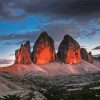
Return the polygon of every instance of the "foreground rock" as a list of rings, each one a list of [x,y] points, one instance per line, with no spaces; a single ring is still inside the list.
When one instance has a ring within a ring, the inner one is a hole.
[[[1,72],[0,75],[0,100],[100,100],[100,96],[99,98],[100,92],[100,73],[96,73],[90,74],[92,73],[86,73],[82,75],[75,75],[67,76],[65,75],[52,77],[42,76],[35,76],[37,77],[31,76],[26,76],[26,75],[23,77],[16,77],[5,73],[1,75]],[[7,99],[2,99],[5,98]]]
[[[20,49],[16,50],[15,53],[15,64],[27,64],[27,65],[31,64],[31,55],[30,46],[30,42],[28,40],[25,44],[21,44],[21,45]]]
[[[80,50],[80,46],[77,41],[74,40],[71,36],[67,35],[65,35],[62,41],[59,46],[57,56],[58,56],[58,60],[65,63],[72,64],[76,64],[80,62],[81,60]]]
[[[32,55],[32,59],[33,63],[38,64],[46,64],[50,62],[53,62],[55,59],[55,52],[54,43],[53,39],[49,36],[48,36],[47,32],[42,32],[36,41],[34,45]]]
[[[28,84],[30,82],[27,82],[27,85],[25,82],[27,81],[25,80],[24,79],[20,77],[21,78],[17,77],[13,76],[13,75],[0,73],[0,100],[47,100],[45,96],[38,91],[38,88],[33,82],[32,85]]]

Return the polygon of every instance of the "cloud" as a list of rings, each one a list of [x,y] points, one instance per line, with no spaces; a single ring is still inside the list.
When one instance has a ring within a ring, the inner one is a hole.
[[[91,50],[100,50],[100,46],[96,46],[96,47]]]
[[[69,23],[67,21],[63,22],[55,21],[55,22],[47,24],[48,25],[41,26],[43,27],[39,30],[47,30],[47,31],[49,34],[50,35],[53,37],[54,41],[58,42],[62,40],[64,36],[64,35],[68,34],[72,36],[74,38],[78,38],[80,34],[78,31],[79,31],[79,26],[73,21]]]
[[[87,39],[88,38],[92,38],[95,37],[97,33],[95,32],[91,32],[93,33],[89,33],[85,35]]]
[[[5,35],[1,34],[0,37],[0,44],[7,45],[19,45],[25,42],[25,41],[30,40],[32,42],[34,42],[38,36],[40,34],[33,32],[26,32],[28,33],[20,34],[7,34]]]
[[[57,41],[61,39],[65,34],[69,34],[76,38],[76,37],[87,38],[85,37],[90,38],[97,34],[96,33],[97,29],[93,29],[95,30],[90,32],[87,31],[86,32],[82,34],[83,33],[79,31],[79,27],[81,27],[81,25],[84,29],[85,23],[85,21],[87,25],[86,29],[90,30],[89,31],[92,29],[88,29],[89,23],[88,23],[91,19],[98,19],[98,18],[100,15],[100,1],[98,0],[0,0],[0,18],[9,19],[11,20],[16,19],[20,19],[30,15],[37,16],[43,16],[44,18],[47,17],[48,19],[49,24],[44,25],[40,26],[39,27],[40,30],[43,31],[45,30],[49,32]],[[30,33],[26,33],[21,35],[15,34],[11,34],[4,36],[5,35],[0,35],[0,40],[11,40],[9,39],[13,40],[22,39],[24,38],[24,40],[28,39],[32,41],[33,43],[34,38],[36,34],[34,35]],[[67,21],[69,20],[71,19],[75,20],[77,24],[76,25],[74,21],[72,24],[66,24]],[[57,21],[62,21],[62,23],[58,23]],[[94,24],[95,23],[90,23],[90,25]],[[10,44],[9,42],[5,44]],[[51,23],[54,22],[55,20],[55,23]],[[16,43],[17,42],[13,43],[16,44]],[[96,20],[94,21],[97,22]],[[64,22],[65,21],[65,24]]]
[[[93,38],[97,35],[96,30],[95,32],[91,32],[91,33],[86,32],[84,35],[84,33],[80,35],[81,38],[85,38],[89,39]]]
[[[43,24],[42,27],[40,25],[39,29],[40,27],[39,31],[32,32],[28,32],[21,34],[22,33],[18,34],[17,33],[7,34],[1,34],[0,37],[0,44],[5,45],[19,45],[23,43],[28,40],[32,43],[32,46],[36,40],[41,32],[43,31],[47,31],[47,32],[54,40],[56,45],[56,41],[57,43],[60,42],[61,42],[64,36],[64,35],[68,34],[72,36],[73,38],[77,39],[78,37],[85,38],[90,38],[95,36],[96,34],[96,32],[93,32],[89,33],[85,32],[85,34],[80,32],[79,33],[80,27],[80,25],[75,22],[77,21],[71,21],[69,22],[65,20],[64,22],[62,21],[54,21],[50,23],[45,24],[47,25]]]
[[[3,64],[1,65],[6,64],[11,64],[11,62],[15,61],[11,59],[0,59],[0,64]]]
[[[16,6],[21,8],[24,9],[25,12],[33,14],[43,15],[47,16],[45,15],[52,17],[50,16],[61,18],[65,18],[69,16],[86,16],[91,15],[95,13],[99,13],[100,9],[100,1],[98,0],[41,0],[43,1],[39,0],[30,0],[29,2],[23,1],[21,3],[17,3]]]
[[[20,34],[13,34],[15,33],[3,35],[2,33],[0,36],[0,41],[3,40],[11,40],[24,39],[30,39],[30,38],[34,39],[34,37],[35,37],[39,34],[37,34],[33,32],[26,32],[28,33]]]
[[[23,9],[18,8],[15,6],[17,2],[17,0],[13,1],[14,0],[0,0],[0,19],[10,19],[11,20],[16,19],[20,19],[24,17],[25,15],[24,11],[23,10]]]
[[[14,56],[16,54],[11,54],[8,56]]]
[[[90,16],[96,16],[96,18],[99,14],[100,8],[100,1],[98,0],[0,0],[0,14],[1,18],[9,18],[11,19],[16,18],[16,19],[24,17],[27,15],[33,14],[31,15],[37,15],[41,16],[50,17],[48,18],[52,17],[56,19],[57,18],[65,18],[70,17],[83,18],[84,16],[88,18],[90,18]]]
[[[66,21],[67,20],[59,21],[59,20],[51,22],[49,20],[47,24],[43,23],[43,24],[42,26],[38,26],[38,31],[31,32],[27,32],[22,34],[21,33],[17,34],[18,33],[6,34],[1,34],[0,37],[0,44],[7,45],[18,45],[23,43],[27,40],[30,40],[30,42],[34,43],[37,38],[38,38],[39,34],[43,31],[47,31],[48,34],[52,37],[53,37],[53,38],[55,42],[59,42],[63,39],[64,35],[68,34],[75,38],[78,38],[80,35],[79,31],[78,33],[79,27],[79,26],[75,21],[71,19],[72,20]]]

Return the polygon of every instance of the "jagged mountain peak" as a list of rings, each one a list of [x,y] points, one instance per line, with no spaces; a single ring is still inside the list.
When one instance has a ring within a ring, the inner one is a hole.
[[[73,37],[67,34],[68,35],[65,35],[61,43],[66,45],[68,47],[66,48],[71,48],[76,49],[80,48],[80,47],[79,43],[75,40],[74,39]]]
[[[27,64],[28,65],[32,63],[31,58],[31,54],[30,45],[30,41],[26,41],[26,43],[25,44],[21,44],[21,46],[19,50],[18,48],[15,52],[15,64]]]
[[[71,36],[67,34],[68,35],[65,35],[62,41],[59,46],[57,56],[58,54],[58,59],[63,62],[66,63],[72,64],[75,63],[77,64],[78,63],[81,61],[80,48],[80,46],[78,42],[71,37]]]
[[[48,33],[45,31],[44,31],[40,33],[40,37],[43,36],[48,36]]]
[[[32,56],[31,55],[33,63],[38,64],[45,64],[51,62],[53,62],[55,59],[55,52],[54,43],[53,39],[49,36],[47,32],[43,31],[45,32],[42,32],[36,41],[33,47]]]
[[[73,37],[68,34],[67,33],[64,37],[64,39],[73,39]]]

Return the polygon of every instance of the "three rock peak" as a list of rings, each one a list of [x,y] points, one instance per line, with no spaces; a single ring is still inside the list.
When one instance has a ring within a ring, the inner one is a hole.
[[[30,46],[30,42],[28,39],[25,44],[21,44],[21,45],[20,49],[16,50],[15,53],[15,63],[18,64],[26,64],[28,65],[32,63],[37,64],[46,64],[52,62],[57,61],[70,64],[77,64],[82,61],[80,60],[83,59],[87,61],[92,63],[93,62],[93,58],[91,53],[88,54],[86,50],[85,49],[81,49],[80,46],[77,41],[73,39],[69,34],[65,35],[62,41],[59,46],[57,54],[56,54],[54,46],[54,42],[52,38],[48,34],[46,31],[43,31],[38,38],[35,43],[33,47],[33,51],[31,52]],[[84,53],[85,51],[85,55]]]

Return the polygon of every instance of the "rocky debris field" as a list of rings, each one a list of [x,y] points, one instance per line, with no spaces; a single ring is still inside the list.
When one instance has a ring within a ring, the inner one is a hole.
[[[25,75],[20,77],[14,76],[10,74],[6,73],[0,73],[0,100],[100,100],[100,74],[99,72],[97,73],[90,74],[88,73],[82,75],[78,75],[64,76],[66,75],[52,77],[52,76],[47,77],[45,76],[34,76],[30,74],[25,74]]]

